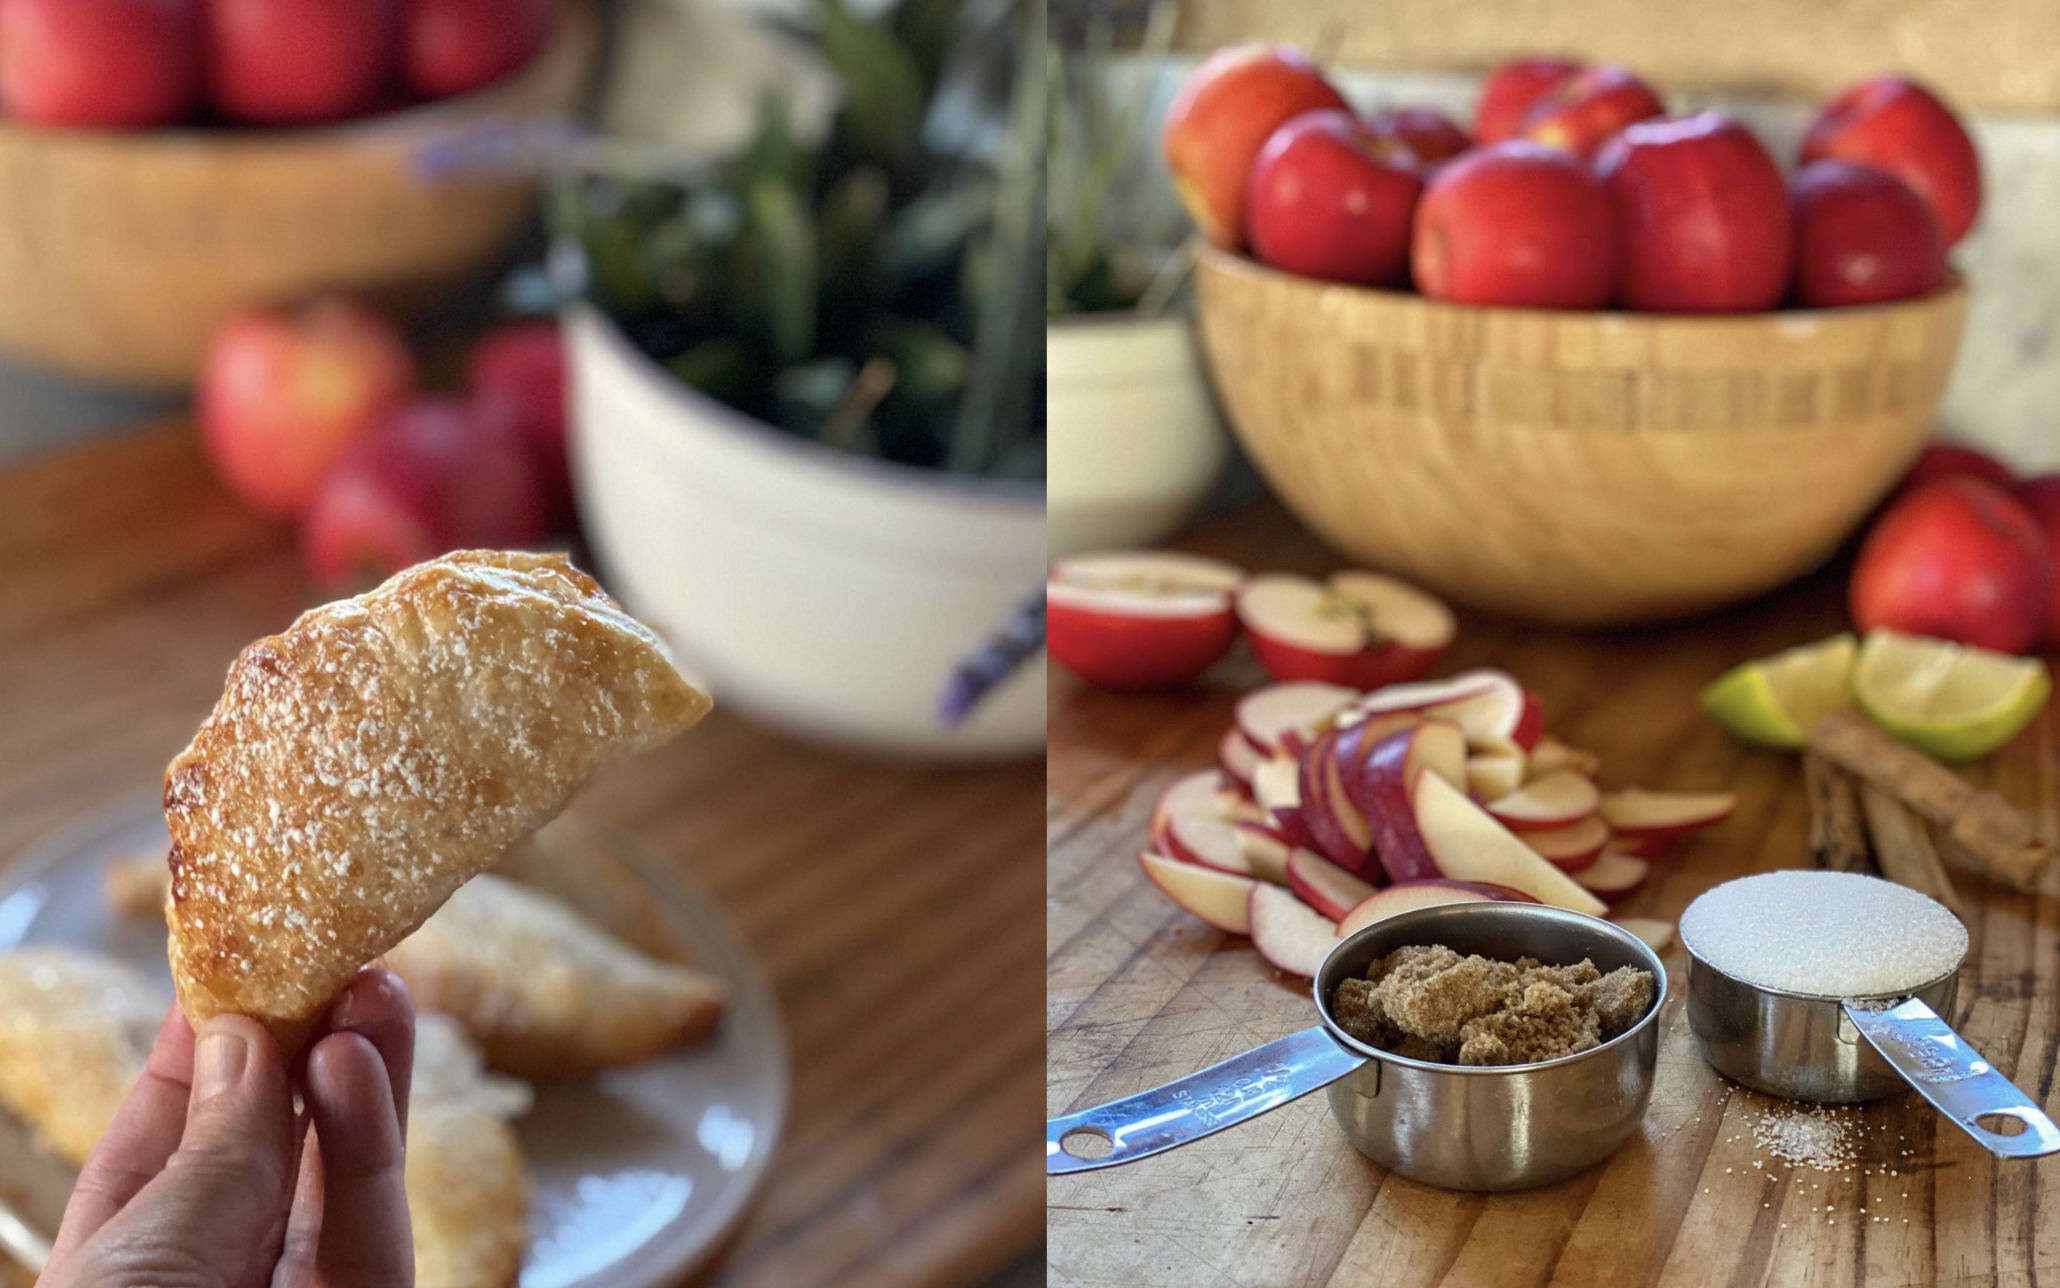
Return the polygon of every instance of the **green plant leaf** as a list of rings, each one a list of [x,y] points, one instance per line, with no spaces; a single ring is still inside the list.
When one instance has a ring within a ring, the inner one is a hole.
[[[883,23],[860,20],[839,0],[817,0],[823,55],[846,84],[845,116],[860,145],[873,157],[892,161],[914,152],[927,98],[926,80],[914,54],[898,40],[892,28]]]
[[[815,338],[818,279],[816,233],[794,189],[770,180],[760,180],[747,194],[747,230],[757,248],[764,292],[765,324],[775,357],[783,364],[802,361],[812,352]]]

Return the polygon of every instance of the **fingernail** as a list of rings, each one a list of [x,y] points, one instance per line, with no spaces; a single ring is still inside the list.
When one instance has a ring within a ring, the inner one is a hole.
[[[204,1036],[196,1050],[194,1060],[194,1090],[196,1102],[204,1102],[233,1089],[239,1082],[248,1059],[248,1042],[242,1035],[232,1032],[211,1032]]]

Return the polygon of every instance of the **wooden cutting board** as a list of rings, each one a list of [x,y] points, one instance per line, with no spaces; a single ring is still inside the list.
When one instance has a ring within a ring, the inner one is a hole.
[[[1909,1094],[1860,1109],[1848,1131],[1861,1155],[1847,1171],[1788,1167],[1755,1142],[1755,1125],[1797,1110],[1728,1083],[1700,1060],[1681,1013],[1686,955],[1669,947],[1670,984],[1655,1090],[1640,1133],[1606,1163],[1558,1185],[1498,1197],[1441,1191],[1391,1175],[1348,1146],[1319,1093],[1185,1148],[1128,1166],[1047,1180],[1048,1282],[1073,1288],[1431,1288],[1938,1284],[1992,1288],[2060,1282],[2060,1159],[2001,1164]],[[1181,773],[1211,764],[1235,697],[1264,678],[1241,653],[1189,693],[1129,697],[1096,692],[1053,670],[1048,770],[1047,1113],[1054,1116],[1134,1093],[1316,1022],[1306,983],[1274,972],[1242,938],[1221,935],[1173,905],[1143,879],[1135,862],[1155,795]],[[1844,569],[1836,566],[1777,595],[1687,626],[1582,635],[1468,616],[1441,671],[1494,664],[1541,692],[1552,733],[1602,754],[1604,784],[1736,791],[1739,806],[1727,824],[1679,848],[1619,911],[1672,920],[1709,885],[1758,871],[1807,865],[1807,809],[1794,756],[1743,747],[1698,711],[1697,691],[1730,664],[1841,630]],[[2001,892],[1961,880],[1974,942],[1951,1023],[2055,1115],[2055,1045],[2060,1032],[2060,902]],[[1325,570],[1335,563],[1270,502],[1232,516],[1188,544],[1252,568]],[[2036,813],[2050,836],[2060,807],[2060,715],[2051,704],[2030,730],[1972,772]]]

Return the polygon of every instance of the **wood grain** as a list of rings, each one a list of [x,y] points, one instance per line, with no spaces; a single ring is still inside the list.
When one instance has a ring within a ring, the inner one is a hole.
[[[1598,1288],[1943,1284],[2019,1288],[2060,1278],[2060,1161],[2002,1165],[1907,1095],[1863,1109],[1864,1164],[1890,1174],[1847,1175],[1773,1166],[1753,1144],[1752,1125],[1779,1102],[1731,1086],[1699,1059],[1680,1009],[1685,960],[1677,946],[1665,953],[1676,992],[1665,1016],[1655,1093],[1640,1133],[1605,1164],[1560,1185],[1499,1197],[1442,1192],[1391,1175],[1350,1149],[1317,1095],[1185,1148],[1131,1166],[1048,1181],[1048,1282],[1073,1288],[1360,1288]],[[1156,1084],[1312,1022],[1305,985],[1268,969],[1244,940],[1220,935],[1173,906],[1140,878],[1134,860],[1154,794],[1181,773],[1208,764],[1235,697],[1262,677],[1241,653],[1187,694],[1105,695],[1053,673],[1047,811],[1047,1114],[1067,1113]],[[1741,746],[1698,711],[1696,691],[1734,663],[1839,630],[1843,568],[1837,567],[1741,610],[1680,627],[1576,635],[1470,614],[1442,670],[1503,665],[1541,692],[1552,732],[1602,754],[1604,784],[1737,791],[1734,817],[1665,860],[1622,911],[1674,921],[1692,898],[1720,880],[1808,863],[1808,810],[1796,756]],[[2055,1112],[2055,1041],[2060,1029],[2060,909],[2051,888],[2023,895],[1967,879],[1960,886],[1974,943],[1953,1022],[2003,1071]],[[2032,729],[1971,774],[2034,812],[2048,836],[2060,819],[2060,718],[2050,706]],[[1324,571],[1336,563],[1269,502],[1198,534],[1194,548],[1256,568]]]
[[[951,773],[867,762],[788,743],[718,712],[686,739],[601,774],[577,802],[582,813],[626,828],[714,892],[760,954],[780,994],[795,1071],[789,1125],[765,1192],[705,1283],[732,1288],[961,1288],[1027,1251],[1039,1238],[1032,1133],[1039,1034],[1035,1026],[1036,765]],[[323,597],[302,578],[288,532],[248,519],[209,481],[188,428],[169,424],[0,474],[0,768],[0,853],[11,852],[72,815],[160,781],[164,765],[213,705],[234,652]]]

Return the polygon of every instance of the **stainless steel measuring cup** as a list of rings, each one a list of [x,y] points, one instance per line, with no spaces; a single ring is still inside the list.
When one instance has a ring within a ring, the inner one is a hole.
[[[1650,1097],[1658,1046],[1658,1018],[1666,993],[1666,970],[1650,948],[1620,927],[1592,917],[1543,905],[1499,902],[1433,906],[1390,917],[1338,942],[1320,966],[1312,987],[1321,1023],[1160,1087],[1047,1122],[1047,1174],[1062,1174],[1134,1162],[1247,1120],[1326,1086],[1332,1111],[1350,1143],[1375,1161],[1406,1177],[1453,1190],[1498,1191],[1540,1186],[1578,1173],[1614,1152],[1634,1132]],[[1433,944],[1504,960],[1526,955],[1557,966],[1590,960],[1604,972],[1629,964],[1650,971],[1655,979],[1655,1003],[1632,1029],[1591,1050],[1545,1062],[1507,1066],[1455,1066],[1405,1058],[1359,1042],[1339,1028],[1328,1001],[1337,984],[1398,947]]]
[[[1710,965],[1690,948],[1687,1008],[1690,1028],[1707,1061],[1721,1073],[1749,1087],[1785,1098],[1816,1102],[1861,1103],[1913,1087],[1951,1121],[2000,1157],[2035,1157],[2060,1151],[2060,1129],[2031,1099],[1995,1070],[1940,1018],[1956,997],[1959,963],[1939,977],[1905,993],[1849,998],[1791,992],[1757,985]]]

